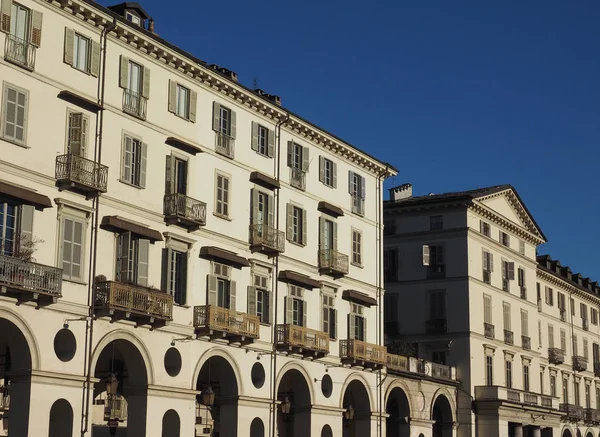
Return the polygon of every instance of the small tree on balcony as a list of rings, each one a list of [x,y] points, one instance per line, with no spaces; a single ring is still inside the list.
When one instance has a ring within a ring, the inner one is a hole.
[[[31,238],[25,238],[21,239],[14,253],[14,257],[26,262],[35,262],[35,258],[33,256],[36,250],[38,244],[43,244],[45,241],[36,237]]]

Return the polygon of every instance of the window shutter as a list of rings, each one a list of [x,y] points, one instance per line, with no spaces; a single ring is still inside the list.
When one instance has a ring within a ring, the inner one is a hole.
[[[354,174],[353,171],[349,170],[348,173],[348,192],[352,195],[354,194],[353,185],[353,178]]]
[[[319,248],[322,249],[325,241],[325,220],[323,217],[319,217]]]
[[[230,304],[229,309],[233,311],[236,311],[236,281],[230,281],[230,291],[229,289],[230,295]]]
[[[338,328],[338,310],[336,309],[333,310],[333,315],[334,319],[332,323],[333,323],[333,327],[334,329],[332,337],[335,339],[338,335],[337,336]]]
[[[488,254],[488,253],[484,251],[482,254],[483,256],[482,264],[483,266],[483,270],[488,271],[489,271]]]
[[[140,168],[140,182],[139,180],[140,187],[145,188],[146,186],[146,181],[147,159],[147,143],[141,143],[141,147]]]
[[[548,347],[550,348],[554,348],[554,334],[553,325],[548,325]]]
[[[493,272],[494,270],[493,254],[491,253],[489,253],[489,260],[490,272]]]
[[[367,341],[367,319],[366,317],[362,317],[362,323],[363,321],[362,328],[363,326],[362,333],[362,341]]]
[[[33,224],[34,214],[35,208],[30,205],[22,205],[20,213],[20,244],[26,243],[29,241],[33,241]]]
[[[37,47],[41,47],[43,13],[33,9],[32,13],[31,26],[32,26],[31,31],[31,44]]]
[[[230,132],[229,134],[232,139],[235,139],[236,137],[236,112],[232,110],[230,110],[230,116],[231,120],[230,125]]]
[[[137,283],[142,286],[148,286],[148,280],[149,268],[148,264],[149,260],[149,240],[145,239],[137,239],[138,249],[138,257],[137,270],[138,274]]]
[[[208,295],[207,297],[208,305],[212,306],[216,306],[217,304],[217,276],[213,275],[207,275],[207,289]]]
[[[255,151],[259,150],[258,149],[258,123],[257,123],[253,121],[251,124],[251,149]]]
[[[302,212],[302,239],[301,244],[306,245],[307,243],[307,211],[303,209]]]
[[[502,262],[502,278],[506,278],[507,272],[507,262],[503,261]]]
[[[89,125],[89,119],[88,117],[84,115],[82,119],[81,137],[80,148],[80,156],[85,157],[86,153],[87,140]]]
[[[337,188],[337,164],[334,162],[332,162],[332,184],[333,188]]]
[[[129,58],[126,57],[122,55],[120,57],[120,65],[119,82],[119,86],[122,88],[127,89],[128,83],[128,76]]]
[[[259,195],[259,191],[256,188],[252,188],[251,191],[252,214],[251,219],[251,223],[254,225],[258,224],[258,223],[259,207],[258,209],[259,203],[258,199]]]
[[[353,340],[351,339],[356,339],[355,332],[355,320],[356,318],[354,314],[350,313],[349,313],[347,318],[348,320],[348,339]]]
[[[220,105],[217,101],[213,101],[213,129],[216,133],[220,131]]]
[[[274,306],[273,305],[273,292],[269,290],[267,293],[268,295],[268,309],[267,313],[268,317],[268,323],[270,323],[274,320],[273,317]]]
[[[302,147],[302,170],[306,172],[308,172],[310,163],[309,156],[309,148],[307,147]]]
[[[168,111],[172,113],[176,113],[177,109],[177,82],[173,81],[174,80],[169,80],[169,84],[168,105]]]
[[[124,142],[123,146],[122,163],[122,169],[121,174],[123,179],[128,182],[131,182],[132,169],[133,143],[132,138],[125,136],[123,140]]]
[[[274,155],[274,149],[275,135],[275,131],[271,130],[268,130],[268,141],[267,154],[271,159]]]
[[[366,199],[366,181],[365,177],[360,177],[360,191],[361,199]]]
[[[503,317],[504,329],[509,331],[511,330],[510,311],[510,305],[505,302],[503,305]]]
[[[306,328],[307,326],[307,312],[308,304],[306,301],[302,301],[302,313],[303,317],[302,322],[302,326]]]
[[[286,324],[291,325],[293,324],[293,297],[289,296],[286,296],[285,301],[285,310],[286,314],[285,321]]]
[[[486,295],[484,295],[484,322],[490,324],[492,323],[492,318],[491,301],[491,297]]]
[[[164,248],[161,252],[161,290],[171,293],[170,285],[171,271],[171,248]]]
[[[338,239],[337,230],[338,226],[337,222],[332,222],[333,232],[332,250],[337,250],[337,245]]]
[[[274,216],[274,196],[269,194],[268,199],[268,220],[267,225],[274,228],[275,227]]]
[[[287,165],[288,167],[292,167],[293,159],[293,153],[294,145],[293,141],[288,141],[287,154]]]
[[[144,66],[143,71],[143,82],[142,93],[142,97],[149,99],[150,87],[150,69]]]
[[[68,153],[74,155],[81,156],[81,148],[83,124],[83,113],[69,113],[68,149]]]
[[[256,301],[257,299],[256,292],[256,288],[252,286],[248,286],[247,303],[247,313],[251,315],[256,315],[257,313],[257,305]]]
[[[190,90],[189,114],[189,119],[192,123],[196,123],[197,113],[197,92]]]
[[[99,43],[95,41],[91,41],[91,47],[90,70],[90,74],[94,77],[98,77],[100,68],[101,51],[101,47]]]
[[[525,336],[529,336],[528,323],[528,314],[527,312],[522,310],[521,313],[521,325],[522,335]]]
[[[293,213],[294,209],[292,204],[288,203],[287,205],[286,203],[286,218],[287,216],[286,225],[286,236],[288,241],[293,241]]]
[[[323,183],[325,182],[325,165],[324,158],[323,156],[319,156],[319,181]]]
[[[427,245],[423,245],[422,255],[423,263],[424,266],[429,266],[430,264],[430,247]]]
[[[12,3],[12,0],[1,0],[0,9],[0,31],[8,33],[10,32]]]
[[[64,62],[69,65],[73,66],[74,54],[74,38],[75,34],[74,30],[69,28],[65,27],[64,53]]]
[[[175,185],[173,182],[174,168],[175,160],[172,155],[166,155],[165,174],[165,194],[171,194],[175,192],[174,187],[175,189]]]
[[[118,238],[117,261],[116,272],[117,270],[116,279],[117,281],[124,282],[128,281],[130,279],[129,270],[129,258],[131,239],[131,232],[127,232],[119,234]]]
[[[508,263],[508,276],[510,280],[514,280],[515,279],[514,266],[514,262],[509,262],[511,263]]]

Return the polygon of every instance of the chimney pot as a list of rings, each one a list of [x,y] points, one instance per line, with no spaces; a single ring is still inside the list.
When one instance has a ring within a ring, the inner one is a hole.
[[[396,187],[389,189],[390,195],[390,200],[395,201],[411,198],[412,196],[412,184],[406,183]]]

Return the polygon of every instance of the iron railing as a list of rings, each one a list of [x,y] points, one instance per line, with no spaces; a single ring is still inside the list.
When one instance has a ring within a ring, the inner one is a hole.
[[[552,408],[553,406],[553,402],[551,397],[541,395],[541,406],[549,408]]]
[[[259,338],[260,318],[257,316],[244,313],[213,305],[194,306],[194,328],[204,328],[220,332],[229,333],[233,335],[255,338]]]
[[[101,281],[95,283],[95,292],[96,296],[94,306],[95,310],[117,310],[142,316],[152,317],[163,320],[171,320],[173,308],[173,296],[164,292],[133,284],[122,283],[114,281]]]
[[[232,159],[234,158],[235,152],[235,143],[233,138],[229,135],[221,132],[217,132],[216,135],[215,151],[220,154]]]
[[[385,365],[386,361],[387,350],[385,346],[373,344],[358,340],[340,340],[340,358],[345,359],[349,359],[363,361],[374,364]]]
[[[104,415],[104,421],[115,421],[123,422],[127,420],[128,414],[128,405],[126,399],[121,395],[108,396],[105,402]]]
[[[600,410],[591,408],[585,408],[584,411],[584,420],[589,423],[593,423],[597,424],[600,423]]]
[[[586,357],[582,356],[573,356],[573,367],[575,371],[585,371],[587,368],[588,360]]]
[[[58,182],[76,183],[101,192],[107,192],[108,167],[93,161],[74,154],[61,155],[56,158],[55,177]]]
[[[123,111],[138,118],[146,120],[147,106],[147,99],[141,93],[128,89],[124,89],[123,98]]]
[[[491,339],[495,338],[495,327],[493,324],[487,323],[484,322],[484,334],[486,338],[491,338]]]
[[[35,293],[40,293],[58,298],[62,297],[62,269],[35,263],[4,255],[0,255],[0,286],[28,291]]]
[[[563,415],[566,417],[580,420],[583,419],[583,407],[572,404],[565,403],[561,403],[559,406],[559,411],[566,414]]]
[[[409,358],[405,356],[392,354],[388,353],[386,359],[386,366],[388,370],[395,371],[402,371],[406,372],[410,371],[409,362]]]
[[[206,203],[200,201],[179,193],[174,193],[164,195],[163,207],[163,211],[166,218],[183,219],[203,226],[206,222]]]
[[[258,224],[249,226],[250,234],[250,246],[263,246],[271,249],[277,252],[283,252],[285,248],[285,234],[277,229],[263,224]]]
[[[331,249],[320,249],[318,252],[319,269],[328,270],[334,272],[342,274],[347,274],[349,271],[349,259],[348,255],[343,254],[335,250]]]
[[[303,169],[299,168],[291,167],[290,170],[290,185],[294,187],[302,190],[306,190],[306,173]]]
[[[514,343],[514,336],[513,332],[505,329],[504,332],[504,341],[506,344],[513,345]]]
[[[325,332],[306,328],[304,327],[291,324],[285,324],[281,325],[277,325],[277,344],[281,346],[296,348],[327,354],[329,353],[329,334]]]
[[[548,359],[551,364],[560,364],[564,363],[565,357],[565,353],[562,349],[558,348],[548,348]]]
[[[365,203],[364,199],[360,196],[356,195],[351,196],[352,200],[351,209],[353,213],[363,216],[365,211]]]
[[[35,67],[36,51],[36,47],[29,42],[13,35],[7,34],[5,41],[5,59],[10,62],[18,65],[31,71],[33,71]]]
[[[526,350],[531,350],[531,338],[527,336],[522,335],[521,337],[522,343],[522,348]]]
[[[446,333],[447,331],[447,321],[444,317],[443,319],[431,319],[426,321],[426,330],[427,334],[435,334]]]

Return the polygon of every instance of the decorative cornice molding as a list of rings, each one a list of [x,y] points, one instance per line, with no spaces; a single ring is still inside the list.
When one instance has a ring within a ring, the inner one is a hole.
[[[549,272],[538,267],[536,271],[536,276],[540,278],[577,296],[592,303],[597,306],[600,306],[600,298],[591,294],[591,293],[581,289],[572,284],[569,283],[562,278],[556,274]]]
[[[529,231],[521,227],[500,215],[493,210],[480,203],[471,203],[467,208],[477,213],[488,220],[508,230],[532,244],[537,245],[545,243],[545,240]]]

